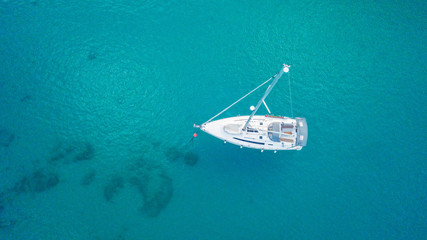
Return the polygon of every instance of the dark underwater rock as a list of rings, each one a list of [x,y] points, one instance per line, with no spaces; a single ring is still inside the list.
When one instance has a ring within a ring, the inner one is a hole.
[[[23,102],[27,102],[31,100],[32,98],[30,95],[26,94],[24,96],[20,98],[20,101]]]
[[[141,209],[142,213],[149,217],[154,217],[158,216],[163,209],[167,206],[171,199],[173,195],[172,179],[165,177],[160,180],[162,181],[159,186],[157,186],[155,191],[149,195],[145,197],[145,200],[143,205]],[[149,184],[148,189],[150,186]]]
[[[84,175],[81,180],[80,184],[83,186],[86,186],[91,184],[95,178],[96,174],[95,170],[91,170],[91,171]]]
[[[169,148],[165,151],[164,152],[165,155],[169,160],[174,161],[184,156],[184,153],[177,148],[175,147],[171,147]]]
[[[87,142],[83,144],[84,145],[77,149],[76,154],[74,157],[73,161],[76,162],[85,160],[89,160],[93,158],[95,154],[95,151],[93,145]]]
[[[160,146],[161,144],[161,142],[159,141],[152,141],[151,143],[154,148],[156,148]]]
[[[14,226],[16,222],[14,220],[10,220],[5,218],[0,218],[0,229],[4,229],[7,228],[12,227]]]
[[[45,169],[40,169],[36,171],[30,176],[26,176],[21,179],[15,186],[13,189],[18,193],[34,192],[38,193],[43,192],[52,188],[56,186],[59,182],[59,178],[58,174],[44,170]]]
[[[15,223],[16,221],[8,219],[3,215],[4,207],[3,205],[0,205],[0,226],[0,230],[3,229],[10,227],[11,227],[16,224]],[[1,198],[0,200],[0,204],[1,204]],[[2,192],[1,194],[3,194]]]
[[[49,160],[51,162],[55,162],[63,159],[73,152],[75,149],[76,148],[72,145],[67,144],[63,142],[59,142],[53,149],[51,157]]]
[[[4,192],[0,192],[0,206],[3,208],[0,208],[0,214],[1,212],[4,208],[3,203],[4,205],[5,201],[4,197],[5,193]]]
[[[167,164],[161,152],[155,152],[144,154],[145,155],[133,162],[130,169],[132,174],[129,179],[130,185],[136,188],[142,197],[142,203],[140,210],[144,216],[153,218],[158,216],[167,206],[172,199],[174,190],[172,178],[167,174],[166,167],[162,164]],[[178,151],[178,155],[182,156],[182,152]],[[172,148],[172,152],[177,152]]]
[[[90,61],[91,61],[95,60],[98,56],[98,54],[96,52],[92,51],[87,55],[87,59]]]
[[[157,217],[163,209],[167,206],[171,199],[173,195],[173,190],[172,179],[163,173],[148,172],[142,176],[134,177],[130,179],[131,184],[135,186],[142,195],[144,200],[143,204],[141,208],[141,212],[146,216],[151,217]]]
[[[111,200],[117,193],[120,189],[124,187],[124,181],[122,177],[118,176],[115,177],[114,176],[104,188],[104,197],[106,200],[107,201],[111,201]]]
[[[0,146],[5,147],[9,147],[9,146],[13,141],[15,139],[15,135],[9,131],[5,129],[0,129]]]
[[[95,157],[95,150],[92,144],[88,142],[84,142],[74,141],[67,142],[63,141],[65,142],[60,142],[53,148],[51,156],[49,160],[52,163],[60,161],[71,162],[69,161],[76,162],[90,160]]]
[[[199,158],[197,154],[193,152],[185,152],[180,149],[176,147],[170,147],[164,151],[164,155],[167,156],[165,157],[171,161],[175,161],[178,159],[183,158],[183,162],[187,165],[189,166],[193,166],[197,163]]]
[[[184,162],[186,165],[193,166],[197,163],[199,158],[197,154],[193,152],[187,152],[184,157]]]

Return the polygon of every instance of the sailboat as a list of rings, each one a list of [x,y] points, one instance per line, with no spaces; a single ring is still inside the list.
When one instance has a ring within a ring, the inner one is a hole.
[[[278,73],[251,91],[210,119],[202,124],[198,125],[194,124],[195,127],[211,135],[224,141],[224,143],[231,143],[240,146],[240,148],[247,148],[258,149],[262,151],[269,150],[276,152],[280,150],[300,150],[307,144],[308,130],[306,119],[301,117],[292,118],[288,117],[272,115],[265,101],[266,98],[284,73],[289,74],[290,65],[283,64],[283,66]],[[213,121],[217,117],[256,90],[268,82],[271,82],[264,94],[255,107],[251,105],[250,110],[253,112],[248,116],[236,116]],[[267,115],[255,115],[263,103],[269,114]],[[289,92],[291,108],[292,113],[292,103],[291,92]],[[289,80],[289,91],[290,89],[290,78]]]

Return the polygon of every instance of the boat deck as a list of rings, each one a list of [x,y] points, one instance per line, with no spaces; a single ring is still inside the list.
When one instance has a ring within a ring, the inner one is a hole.
[[[307,137],[307,126],[304,118],[298,118],[294,119],[285,117],[268,116],[268,115],[263,116],[256,115],[252,119],[246,130],[248,131],[243,131],[243,126],[250,116],[240,116],[222,119],[210,122],[201,126],[202,130],[222,140],[239,146],[264,150],[298,150],[302,148],[306,142]],[[298,125],[301,122],[305,127],[305,133],[301,140],[298,130],[303,128]]]

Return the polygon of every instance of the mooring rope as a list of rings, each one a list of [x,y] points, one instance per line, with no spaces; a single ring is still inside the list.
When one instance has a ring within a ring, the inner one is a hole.
[[[191,142],[193,147],[194,147],[194,140],[197,136],[198,132],[199,134],[200,129],[198,129],[193,135],[191,139],[187,143],[185,146],[189,145]]]

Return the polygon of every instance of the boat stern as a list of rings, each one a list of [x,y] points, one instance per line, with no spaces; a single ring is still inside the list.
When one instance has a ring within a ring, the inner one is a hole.
[[[296,129],[297,133],[296,146],[300,146],[302,147],[306,146],[307,142],[308,134],[308,128],[307,123],[305,118],[295,118],[297,123]]]

